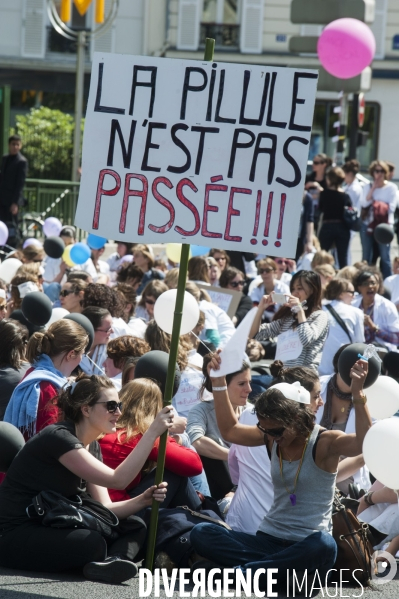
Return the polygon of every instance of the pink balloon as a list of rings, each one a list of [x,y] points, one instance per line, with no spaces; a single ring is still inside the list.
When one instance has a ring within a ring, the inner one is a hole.
[[[376,48],[376,44],[374,36],[370,28],[364,23],[356,19],[350,18],[342,18],[329,23],[325,28],[319,38],[317,48],[318,56],[321,63],[325,70],[337,78],[346,79],[357,76],[372,62]]]

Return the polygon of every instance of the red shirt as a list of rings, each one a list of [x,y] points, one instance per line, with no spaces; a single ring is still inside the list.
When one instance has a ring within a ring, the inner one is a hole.
[[[59,411],[57,406],[53,404],[53,398],[57,396],[59,392],[59,389],[47,381],[42,381],[40,384],[40,395],[37,414],[36,427],[36,434],[49,425],[57,423],[59,420]],[[26,373],[24,378],[34,370],[34,368],[30,368]],[[26,441],[29,439],[29,435],[26,431],[24,435]]]
[[[172,438],[168,436],[166,447],[165,464],[165,468],[178,475],[186,477],[198,475],[202,472],[202,463],[198,454],[191,449],[181,446]],[[134,449],[142,437],[142,433],[137,435],[124,444],[123,440],[124,438],[123,431],[118,431],[117,433],[107,434],[99,441],[101,448],[104,464],[115,470]],[[130,484],[126,488],[126,490],[119,490],[109,489],[109,493],[112,501],[122,501],[131,498],[126,491],[137,486],[140,482],[142,477],[141,471]],[[148,457],[148,460],[156,462],[158,457],[158,446],[155,444]],[[122,441],[119,441],[118,435],[122,437]]]

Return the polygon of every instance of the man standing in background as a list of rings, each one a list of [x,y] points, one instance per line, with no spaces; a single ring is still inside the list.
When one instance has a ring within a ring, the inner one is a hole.
[[[9,137],[9,153],[2,158],[0,169],[0,220],[6,223],[10,232],[9,243],[15,239],[17,241],[19,236],[18,227],[18,214],[19,208],[23,203],[23,191],[28,168],[28,163],[26,159],[20,152],[22,145],[21,137],[18,135],[13,135]]]

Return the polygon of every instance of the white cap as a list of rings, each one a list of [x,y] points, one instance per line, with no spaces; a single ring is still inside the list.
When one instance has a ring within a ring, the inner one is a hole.
[[[299,381],[292,384],[286,383],[279,383],[274,385],[269,388],[272,389],[278,389],[283,394],[286,399],[290,399],[297,402],[305,404],[310,404],[310,394],[304,387],[300,385]]]

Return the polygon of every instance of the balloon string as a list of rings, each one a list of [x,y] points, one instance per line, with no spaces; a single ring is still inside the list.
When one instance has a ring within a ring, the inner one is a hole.
[[[101,371],[101,373],[105,375],[105,370],[104,370],[97,364],[92,360],[88,354],[85,354],[86,356],[89,360],[97,369]]]
[[[212,351],[195,333],[192,330],[191,333],[201,344],[205,346],[206,350],[207,348],[210,353],[213,353],[213,349]]]

